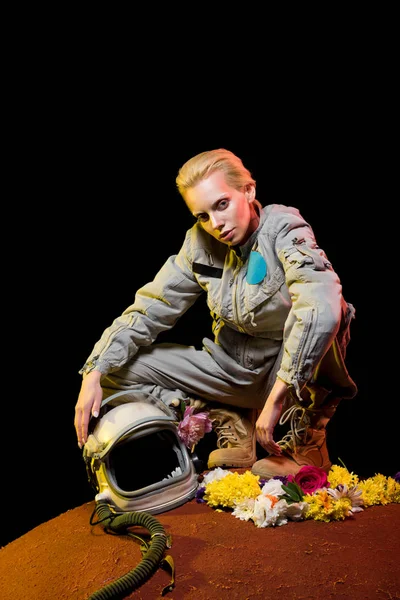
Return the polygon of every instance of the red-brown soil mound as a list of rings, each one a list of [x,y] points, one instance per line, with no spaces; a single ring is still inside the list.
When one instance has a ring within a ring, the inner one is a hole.
[[[167,552],[173,559],[175,567],[175,588],[164,596],[170,600],[245,600],[249,599],[344,600],[392,600],[400,598],[400,505],[373,506],[344,521],[327,523],[312,521],[292,522],[280,527],[259,529],[251,522],[240,521],[227,512],[220,512],[193,500],[180,507],[156,517],[172,540],[172,546]],[[142,559],[139,542],[130,538],[106,534],[101,525],[90,526],[90,518],[95,506],[94,501],[71,510],[33,529],[0,550],[0,599],[5,600],[87,600],[91,595],[134,569]],[[148,579],[125,598],[151,600],[162,597],[161,592],[170,582],[171,574],[160,568]]]

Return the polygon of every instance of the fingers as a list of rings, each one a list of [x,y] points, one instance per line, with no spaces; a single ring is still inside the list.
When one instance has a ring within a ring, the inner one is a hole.
[[[89,409],[85,410],[80,406],[78,404],[75,409],[75,418],[74,422],[77,438],[79,448],[83,447],[87,440],[87,433],[89,421]]]
[[[269,453],[274,455],[277,456],[281,456],[282,454],[282,450],[280,446],[276,443],[274,441],[267,444],[266,449]]]
[[[89,411],[82,411],[80,421],[78,433],[78,444],[80,448],[86,443],[87,439],[87,434],[89,422]]]
[[[102,389],[100,383],[100,373],[93,371],[83,380],[81,388],[75,408],[75,416],[74,423],[79,447],[82,448],[87,440],[89,422],[91,417],[98,417],[100,411],[102,399]]]
[[[89,423],[91,417],[97,418],[99,416],[101,405],[101,396],[94,401],[91,411],[89,406],[82,408],[78,403],[75,410],[75,418],[74,422],[78,443],[79,448],[83,447],[87,440]]]
[[[260,414],[256,423],[256,432],[257,438],[261,446],[271,454],[278,456],[282,455],[282,448],[274,441],[273,436],[274,430],[280,416],[282,408],[282,402],[275,399],[271,400],[269,398]]]
[[[101,395],[98,397],[96,397],[95,401],[94,401],[91,413],[94,418],[96,418],[99,416],[101,405],[102,398]]]
[[[75,408],[75,417],[74,422],[77,438],[79,448],[83,447],[87,440],[88,428],[91,415],[91,403],[84,402],[84,396],[79,395],[77,404]],[[92,413],[97,410],[97,415],[99,411],[99,402],[94,402],[92,409]]]
[[[278,456],[282,455],[282,450],[280,446],[273,440],[272,433],[261,428],[257,428],[256,433],[257,440],[263,448],[271,454]]]

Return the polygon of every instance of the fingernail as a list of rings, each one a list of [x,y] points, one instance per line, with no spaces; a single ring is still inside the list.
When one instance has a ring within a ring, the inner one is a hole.
[[[81,450],[82,449],[82,445],[78,442],[78,446]]]
[[[99,414],[98,411],[94,411],[93,414],[94,417],[97,418]]]

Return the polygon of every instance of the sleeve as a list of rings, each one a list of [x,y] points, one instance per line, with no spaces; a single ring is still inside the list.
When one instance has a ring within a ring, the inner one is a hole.
[[[290,207],[281,207],[274,216],[275,249],[284,269],[286,282],[291,298],[292,306],[285,323],[283,335],[284,350],[281,364],[277,376],[289,385],[294,387],[295,395],[299,398],[302,389],[310,380],[317,366],[331,345],[338,331],[341,320],[343,299],[341,283],[324,251],[317,245],[312,228],[302,217],[297,209]]]
[[[177,321],[194,303],[203,291],[199,285],[192,271],[190,259],[191,236],[189,230],[186,235],[185,241],[179,253],[170,257],[156,275],[153,281],[140,288],[136,293],[134,303],[130,306],[105,330],[93,349],[85,364],[79,372],[84,376],[94,369],[99,370],[104,375],[118,370],[136,354],[140,346],[150,346],[161,332],[171,329]]]

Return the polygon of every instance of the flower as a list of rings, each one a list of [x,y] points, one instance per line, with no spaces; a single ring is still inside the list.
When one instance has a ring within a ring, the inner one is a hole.
[[[343,520],[351,514],[351,501],[347,498],[340,498],[336,500],[329,494],[327,488],[321,489],[314,493],[305,496],[304,501],[308,504],[305,514],[305,518],[328,522],[334,520]]]
[[[239,502],[237,502],[232,512],[232,515],[241,520],[247,521],[252,519],[254,514],[255,506],[255,498],[247,498]]]
[[[178,424],[178,435],[186,446],[193,451],[194,446],[198,443],[198,441],[204,437],[205,433],[209,433],[212,429],[212,422],[207,412],[200,412],[193,414],[195,407],[187,406],[184,412],[183,419]]]
[[[289,519],[295,521],[299,521],[303,519],[306,511],[308,507],[307,503],[303,501],[299,502],[293,503],[287,505],[286,514]]]
[[[346,468],[336,465],[332,465],[329,474],[330,487],[335,488],[340,484],[349,486],[353,486],[357,484],[359,480],[358,476],[354,474],[349,472]]]
[[[212,481],[217,481],[222,479],[230,474],[230,471],[222,469],[221,467],[217,467],[206,474],[203,479],[203,485],[206,485]]]
[[[195,496],[197,502],[200,503],[206,503],[206,501],[204,498],[205,490],[205,486],[199,486],[197,489]]]
[[[392,477],[388,477],[386,483],[386,491],[387,499],[388,497],[390,503],[400,503],[400,481],[398,482],[393,478]]]
[[[265,495],[269,495],[276,496],[280,495],[284,493],[282,488],[283,484],[281,480],[275,479],[269,479],[263,486],[261,490],[261,493]]]
[[[258,481],[259,477],[248,471],[242,474],[227,471],[226,476],[209,482],[206,487],[204,498],[209,505],[215,507],[220,506],[230,508],[234,508],[235,504],[246,498],[255,498],[260,495],[260,489]]]
[[[377,474],[374,476],[360,482],[359,485],[362,491],[362,495],[365,506],[368,506],[380,504],[385,505],[392,502],[400,502],[400,483],[396,482],[394,478],[390,477],[386,478],[383,474]]]
[[[245,521],[252,520],[257,527],[262,528],[270,526],[281,526],[285,524],[290,520],[300,520],[304,518],[304,513],[307,505],[303,502],[289,504],[283,499],[267,494],[260,494],[257,498],[247,499],[235,504],[235,507],[232,513],[235,517]]]
[[[223,508],[232,510],[232,515],[243,521],[252,521],[259,528],[284,525],[290,521],[300,521],[306,519],[312,519],[325,522],[343,520],[362,511],[364,507],[374,504],[400,503],[400,483],[394,477],[386,477],[380,474],[361,482],[357,475],[349,472],[347,468],[333,465],[328,475],[320,468],[307,466],[302,467],[296,476],[276,477],[266,480],[247,471],[242,474],[225,470],[219,467],[206,473],[196,495],[196,500],[219,510]],[[340,477],[343,482],[337,482]],[[334,482],[335,486],[329,483]]]
[[[358,486],[354,486],[350,488],[345,484],[340,484],[334,489],[331,488],[326,491],[330,495],[336,500],[343,498],[349,498],[351,505],[350,513],[352,514],[363,511],[362,504],[363,506],[362,490]]]
[[[255,501],[253,515],[251,517],[256,526],[262,528],[270,526],[280,526],[286,524],[288,519],[286,517],[286,504],[285,500],[273,502],[270,497],[260,495]]]
[[[395,481],[398,483],[400,483],[400,471],[396,473],[394,477]]]
[[[287,476],[275,476],[271,479],[276,480],[278,480],[287,485],[288,482],[293,480],[293,476],[291,475]],[[264,484],[266,480],[264,478]]]
[[[229,474],[229,471],[223,469],[218,467],[211,471],[206,474],[203,479],[196,492],[195,498],[198,503],[206,503],[204,497],[206,490],[206,485],[212,481],[217,481],[222,479]]]
[[[300,470],[294,477],[294,481],[301,489],[305,493],[309,494],[315,491],[315,490],[330,486],[329,482],[326,475],[325,471],[318,467],[312,466],[303,466]]]

